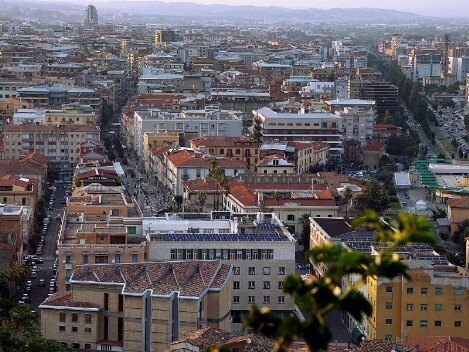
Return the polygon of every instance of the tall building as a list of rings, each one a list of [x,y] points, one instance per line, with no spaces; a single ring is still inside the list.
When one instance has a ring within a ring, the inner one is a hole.
[[[88,28],[92,28],[98,25],[98,14],[97,10],[95,6],[90,4],[91,5],[88,5],[85,11],[85,27]]]
[[[207,325],[229,331],[231,323],[230,314],[232,266],[222,263],[218,260],[206,261],[192,261],[171,262],[83,265],[78,266],[71,277],[71,291],[57,292],[46,299],[39,307],[41,311],[41,333],[46,338],[62,342],[75,350],[112,351],[146,351],[163,352],[168,344],[179,339],[186,334]]]
[[[176,34],[174,30],[170,29],[160,29],[155,31],[155,44],[164,43],[168,43],[176,41]]]
[[[382,81],[362,80],[349,80],[349,99],[359,99],[376,101],[376,110],[377,116],[384,117],[386,110],[389,110],[391,115],[395,115],[399,114],[399,107],[398,88],[390,83]]]
[[[155,217],[143,218],[142,228],[147,234],[149,242],[149,261],[184,260],[188,261],[195,260],[219,259],[223,263],[233,265],[233,280],[231,308],[232,326],[233,331],[240,331],[242,315],[246,314],[252,304],[268,307],[273,314],[284,317],[294,314],[295,304],[293,298],[283,293],[283,283],[287,275],[295,271],[295,241],[293,237],[274,213],[239,214],[227,212],[212,212],[212,214],[200,214],[197,220],[169,214],[164,218]]]

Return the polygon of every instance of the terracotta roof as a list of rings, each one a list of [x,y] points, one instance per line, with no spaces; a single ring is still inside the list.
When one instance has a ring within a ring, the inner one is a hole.
[[[277,203],[277,200],[273,198],[264,198],[263,202],[265,206],[270,207],[283,206],[289,204],[294,204],[297,206],[336,206],[336,203],[334,199],[327,199],[305,198],[292,198],[281,198]]]
[[[12,244],[1,242],[0,243],[0,250],[15,250],[15,248]],[[2,233],[1,229],[0,232],[1,233]]]
[[[227,137],[210,136],[206,137],[202,137],[196,138],[190,140],[191,145],[198,147],[226,147],[224,148],[234,147],[232,148],[245,144],[250,144],[255,147],[259,145],[256,139],[252,138],[244,137]]]
[[[401,127],[391,124],[375,124],[373,128],[376,129],[383,129],[396,130],[401,129]]]
[[[33,184],[35,186],[35,190],[37,189],[38,183],[38,179],[36,178],[23,178],[15,175],[7,174],[3,174],[0,178],[0,186],[14,186],[12,185],[20,186],[24,188],[26,188],[29,184]]]
[[[265,156],[259,160],[259,162],[255,165],[260,166],[272,166],[277,167],[275,166],[282,167],[292,167],[296,166],[294,161],[287,158],[282,155],[277,153],[273,153]],[[278,165],[273,165],[273,160],[277,160],[282,161],[282,163]]]
[[[365,151],[379,151],[385,148],[385,144],[380,142],[373,142],[367,145],[362,149]]]
[[[203,191],[210,191],[217,192],[217,188],[220,193],[221,191],[219,187],[218,188],[216,182],[210,177],[205,177],[207,178],[198,178],[182,182],[184,188],[186,189],[190,192]]]
[[[463,338],[454,337],[446,336],[409,336],[407,339],[407,347],[413,351],[426,352],[469,352],[469,339]]]
[[[90,302],[73,301],[72,296],[72,291],[63,291],[61,292],[57,292],[52,295],[42,302],[41,305],[52,306],[68,307],[81,308],[100,308],[100,306],[94,303]]]
[[[223,264],[217,260],[209,260],[205,261],[185,261],[113,264],[91,265],[80,265],[76,267],[70,281],[78,283],[83,281],[99,283],[123,283],[123,293],[136,294],[143,294],[144,291],[150,289],[153,295],[169,295],[176,291],[182,296],[200,297],[207,290],[219,289],[231,275],[231,265]]]
[[[447,202],[447,205],[452,208],[469,208],[469,196],[464,196],[462,197],[453,199],[449,199]]]
[[[321,149],[325,148],[329,149],[330,147],[331,146],[327,143],[322,141],[304,142],[298,141],[296,142],[290,142],[289,144],[293,145],[298,150],[303,150],[308,148],[313,147],[313,149]]]
[[[167,159],[174,165],[177,167],[193,167],[208,168],[210,159],[202,158],[204,154],[190,151],[186,150],[181,150],[166,154]],[[247,163],[244,161],[238,160],[231,158],[217,158],[216,161],[219,168],[230,168],[243,169],[247,167]]]
[[[240,182],[236,180],[230,180],[230,193],[229,197],[231,197],[237,200],[245,206],[257,206],[258,202],[258,198],[257,197],[252,190],[248,188],[245,184]]]
[[[154,156],[163,155],[167,152],[173,147],[169,146],[171,145],[165,144],[163,145],[162,145],[155,147],[152,148],[152,153]]]
[[[116,172],[114,171],[108,170],[104,170],[99,168],[95,168],[93,169],[76,175],[77,178],[81,180],[97,176],[104,177],[110,179],[117,179],[119,178]]]
[[[390,352],[392,349],[393,343],[392,341],[376,340],[366,340],[358,347],[349,348],[345,348],[342,346],[337,346],[330,344],[327,349],[328,352],[333,352],[337,351],[346,352]]]

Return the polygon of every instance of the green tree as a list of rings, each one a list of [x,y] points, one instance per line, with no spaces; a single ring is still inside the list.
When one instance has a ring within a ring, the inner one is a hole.
[[[306,213],[303,213],[298,220],[299,224],[302,226],[301,231],[301,237],[299,241],[299,244],[303,246],[303,251],[305,254],[309,250],[310,242],[310,214]]]
[[[363,190],[362,194],[361,194],[355,198],[356,202],[356,208],[361,211],[363,211],[366,209],[371,209],[379,213],[383,212],[389,207],[389,203],[388,196],[383,186],[378,182],[374,180],[368,181]]]
[[[345,202],[346,208],[346,218],[348,218],[348,210],[350,203],[351,200],[353,195],[352,189],[348,187],[346,187],[342,196]]]
[[[420,242],[434,244],[435,238],[426,219],[422,216],[415,216],[411,214],[399,213],[396,220],[389,223],[383,222],[375,211],[366,211],[364,216],[354,221],[354,226],[363,226],[377,230],[375,240],[389,244],[375,256],[363,252],[347,251],[342,245],[320,246],[311,249],[308,254],[313,263],[323,264],[328,266],[327,272],[323,277],[303,280],[299,274],[289,275],[284,282],[284,292],[292,296],[297,306],[309,313],[303,321],[295,316],[280,318],[265,308],[260,309],[256,306],[252,306],[248,315],[245,319],[244,325],[275,340],[274,351],[287,351],[292,342],[298,339],[303,339],[306,343],[309,351],[325,350],[332,337],[330,330],[325,321],[326,314],[334,310],[341,310],[348,313],[358,321],[362,321],[365,316],[372,316],[372,306],[365,296],[360,292],[360,288],[367,283],[368,278],[384,277],[390,279],[401,277],[409,279],[408,267],[395,253],[400,245],[408,245],[413,242]],[[351,275],[357,276],[357,280],[345,290],[340,289],[342,278]]]
[[[45,200],[41,197],[40,197],[37,202],[36,205],[36,213],[37,219],[41,219],[41,220],[47,216],[47,209]]]
[[[465,237],[469,237],[469,219],[466,219],[459,223],[457,228],[454,234],[453,235],[453,242],[459,244],[463,244],[464,242]]]
[[[174,198],[175,203],[177,211],[181,211],[182,204],[183,200],[183,196],[181,195],[175,195]]]
[[[201,211],[203,212],[203,210],[205,204],[207,200],[207,193],[204,191],[202,191],[197,194],[197,200],[199,205],[202,209]]]

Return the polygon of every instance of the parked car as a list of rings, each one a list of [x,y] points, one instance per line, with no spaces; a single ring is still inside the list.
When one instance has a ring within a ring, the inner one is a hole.
[[[39,281],[38,285],[41,286],[45,286],[45,279],[39,279]]]

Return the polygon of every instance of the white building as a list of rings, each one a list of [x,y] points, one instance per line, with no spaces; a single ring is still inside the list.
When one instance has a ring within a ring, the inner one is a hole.
[[[45,123],[45,110],[29,109],[18,109],[16,113],[15,112],[12,118],[12,123],[15,125],[27,124],[40,125],[44,125]]]
[[[279,316],[291,316],[295,307],[292,297],[283,294],[283,281],[288,274],[295,273],[295,241],[292,236],[275,215],[270,213],[238,214],[227,212],[213,212],[211,216],[207,214],[199,214],[198,219],[183,219],[177,215],[167,215],[163,218],[152,217],[143,219],[143,226],[150,244],[149,251],[149,260],[154,261],[208,259],[219,259],[234,266],[232,312],[232,327],[234,331],[240,331],[241,325],[241,316],[249,310],[251,304],[269,307],[271,311]],[[217,219],[215,214],[224,215]]]
[[[462,57],[457,59],[458,64],[457,65],[457,71],[456,78],[458,82],[460,82],[464,83],[465,81],[466,76],[469,72],[469,57]]]
[[[334,113],[342,118],[342,130],[344,134],[345,140],[354,140],[359,141],[362,147],[369,143],[372,139],[373,135],[373,128],[376,116],[373,109],[366,109],[355,107],[344,107],[342,111],[337,111]]]

